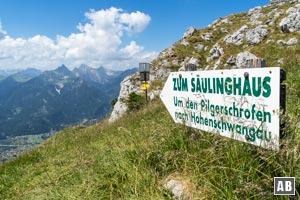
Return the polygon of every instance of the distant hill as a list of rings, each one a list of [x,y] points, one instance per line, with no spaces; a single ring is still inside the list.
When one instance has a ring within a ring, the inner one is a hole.
[[[2,81],[0,78],[0,106],[1,106],[3,102],[12,91],[21,84],[41,74],[42,72],[36,69],[30,68],[23,70],[16,73],[10,74],[12,75],[7,75],[8,73],[3,72],[3,74],[5,74],[8,76],[3,76],[3,77]]]
[[[19,69],[5,69],[7,70],[0,69],[0,76],[3,77],[7,77],[13,74],[15,74],[23,70]]]
[[[7,136],[36,134],[48,132],[52,130],[57,131],[68,125],[84,123],[93,120],[99,120],[108,114],[111,109],[110,101],[117,97],[120,86],[120,80],[137,69],[133,69],[124,71],[115,71],[107,70],[102,67],[94,69],[84,65],[71,71],[63,65],[54,70],[42,72],[34,69],[28,69],[9,76],[0,82],[0,134],[3,138]],[[99,78],[95,80],[94,76]]]
[[[21,71],[13,74],[8,77],[10,77],[16,81],[19,82],[25,82],[35,77],[40,75],[42,73],[41,71],[34,68],[28,68],[26,69]]]

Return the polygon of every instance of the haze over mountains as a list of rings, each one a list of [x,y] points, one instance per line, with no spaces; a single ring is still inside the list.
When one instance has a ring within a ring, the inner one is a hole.
[[[63,65],[54,70],[42,72],[36,69],[31,68],[21,71],[16,71],[16,73],[10,73],[6,71],[0,71],[0,75],[2,79],[0,82],[0,139],[4,139],[8,136],[24,135],[45,133],[52,130],[57,131],[68,125],[84,123],[101,119],[109,113],[111,109],[110,101],[117,97],[120,89],[120,82],[127,76],[137,71],[135,68],[124,71],[116,71],[105,69],[104,67],[92,68],[86,65],[83,65],[71,71]]]

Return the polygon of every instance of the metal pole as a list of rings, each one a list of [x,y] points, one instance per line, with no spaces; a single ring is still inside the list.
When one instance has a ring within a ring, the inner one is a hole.
[[[147,94],[147,88],[146,86],[145,94],[146,100],[146,105],[148,103]]]
[[[146,88],[145,92],[145,96],[146,104],[148,103],[147,96],[147,85],[146,87],[147,80],[146,82],[147,78],[146,80],[147,76],[145,75],[148,73],[144,72],[144,79]]]

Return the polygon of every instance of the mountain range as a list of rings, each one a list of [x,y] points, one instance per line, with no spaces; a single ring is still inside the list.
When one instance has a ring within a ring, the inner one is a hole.
[[[52,130],[57,131],[68,125],[84,123],[94,120],[98,120],[104,117],[110,112],[111,108],[110,101],[118,96],[120,88],[120,82],[127,76],[137,71],[135,68],[124,71],[119,71],[109,70],[103,67],[93,68],[83,65],[71,71],[64,65],[63,65],[54,70],[42,72],[36,69],[31,68],[8,75],[0,81],[0,139],[4,139],[8,136],[24,135],[45,133]],[[3,77],[6,74],[2,73]]]

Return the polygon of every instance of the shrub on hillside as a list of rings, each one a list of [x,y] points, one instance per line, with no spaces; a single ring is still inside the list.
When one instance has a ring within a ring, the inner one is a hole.
[[[115,99],[112,99],[110,103],[113,109],[115,107],[113,106],[117,103],[118,99],[117,98],[113,98]]]
[[[138,94],[134,92],[130,93],[128,98],[126,102],[128,109],[128,111],[131,111],[138,110],[144,105],[145,101],[145,100],[144,96]]]

